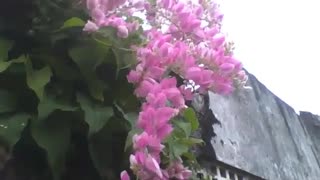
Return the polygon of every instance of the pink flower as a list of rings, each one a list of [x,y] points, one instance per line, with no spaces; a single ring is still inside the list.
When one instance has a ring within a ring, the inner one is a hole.
[[[192,174],[193,173],[182,165],[182,160],[180,159],[178,160],[177,160],[170,165],[167,170],[168,174],[170,178],[175,178],[179,180],[185,180],[190,179],[190,178]]]
[[[213,80],[211,76],[212,76],[213,72],[209,70],[205,70],[199,67],[192,67],[194,68],[189,68],[189,69],[186,74],[186,78],[192,80],[198,85],[203,86],[203,88],[204,88],[208,87],[212,82],[213,84]]]
[[[166,137],[168,132],[171,132],[172,128],[170,125],[168,125],[169,120],[177,114],[177,110],[172,108],[167,107],[163,107],[155,109],[153,108],[154,107],[148,106],[141,112],[140,112],[137,124],[139,128],[141,128],[150,135],[158,136],[157,137],[161,140]]]
[[[225,37],[221,34],[217,34],[216,37],[215,35],[213,39],[212,37],[211,43],[212,47],[217,48],[224,44],[225,40]]]
[[[195,12],[194,12],[197,17],[201,17],[203,14],[203,8],[204,7],[200,6],[196,8],[195,7]]]
[[[164,93],[165,93],[168,100],[172,103],[173,107],[179,108],[183,108],[185,105],[185,101],[183,96],[178,88],[174,87],[175,88],[169,88],[165,90],[164,89]]]
[[[84,27],[83,31],[90,32],[94,32],[98,30],[99,28],[95,23],[89,20]]]
[[[171,8],[171,7],[173,3],[172,1],[174,0],[161,0],[162,3],[164,8],[168,9]]]
[[[122,180],[130,180],[130,178],[127,172],[128,171],[122,171],[120,175],[121,179]]]
[[[163,79],[160,83],[160,85],[162,89],[166,89],[176,87],[177,81],[175,78],[167,78]]]
[[[153,89],[154,83],[154,82],[149,81],[151,80],[143,80],[138,86],[135,91],[135,94],[139,97],[146,97],[151,90]]]
[[[193,100],[193,95],[192,88],[191,87],[187,87],[184,85],[180,86],[181,95],[182,93],[184,97],[186,100]]]
[[[119,6],[126,2],[126,0],[101,0],[101,5],[102,7],[105,11],[109,11],[113,10]]]
[[[98,7],[99,5],[99,0],[87,0],[87,2],[86,3],[88,4],[86,4],[88,9],[88,10],[92,10]]]
[[[164,147],[161,143],[159,139],[155,136],[152,136],[148,134],[145,132],[141,133],[143,134],[138,135],[134,135],[133,138],[133,145],[135,149],[140,150],[146,148],[147,148],[149,153],[154,152],[160,153]]]
[[[163,177],[162,171],[157,161],[150,155],[143,152],[138,151],[133,155],[130,156],[130,163],[133,169],[137,171],[138,171],[137,174],[140,180],[141,179],[146,179],[144,180],[152,179],[156,177],[161,178]]]
[[[128,28],[126,26],[122,25],[121,25],[117,27],[118,30],[117,35],[122,38],[127,38],[128,36]]]
[[[170,44],[169,43],[166,43],[162,44],[159,50],[159,53],[161,57],[167,57],[169,53],[170,48]]]
[[[245,72],[246,71],[241,70],[243,71],[239,71],[237,75],[239,80],[242,81],[247,81],[248,78]]]
[[[140,9],[144,8],[145,4],[145,1],[143,0],[132,0],[132,4],[135,8]]]
[[[220,74],[215,74],[211,77],[213,78],[215,83],[212,85],[211,90],[214,92],[225,95],[230,94],[234,89],[232,79],[225,77],[218,75]]]
[[[141,73],[137,71],[131,70],[127,76],[128,82],[133,83],[138,83],[140,80],[142,75]]]
[[[242,63],[236,59],[232,57],[226,57],[226,61],[229,63],[232,63],[234,65],[234,69],[237,71],[241,71],[243,67],[242,68]]]
[[[104,12],[99,8],[96,8],[91,11],[91,15],[94,21],[98,26],[102,25],[102,24],[104,21],[106,16]]]
[[[166,94],[162,92],[158,93],[155,93],[157,94],[151,93],[150,92],[146,98],[147,101],[149,105],[151,105],[153,107],[157,108],[161,107],[165,107],[168,100]]]
[[[149,155],[146,159],[145,163],[145,167],[150,171],[155,173],[159,178],[162,178],[163,177],[162,172],[158,163],[154,158],[151,158],[153,157]]]
[[[173,6],[173,10],[178,14],[182,12],[185,6],[185,4],[181,1],[178,2],[178,3]]]
[[[230,63],[224,63],[222,64],[221,64],[219,68],[220,68],[221,71],[225,73],[229,73],[233,71],[235,67],[235,65]]]

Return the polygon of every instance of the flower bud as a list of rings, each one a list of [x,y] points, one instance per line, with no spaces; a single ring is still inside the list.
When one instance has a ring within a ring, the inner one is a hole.
[[[128,30],[126,26],[122,25],[121,25],[117,27],[118,30],[117,35],[122,38],[127,38],[128,36]]]
[[[121,179],[122,180],[130,180],[130,178],[127,172],[128,171],[122,171],[120,175]]]
[[[99,28],[95,23],[89,20],[86,24],[83,29],[83,31],[90,32],[94,32],[98,30]]]
[[[224,63],[219,66],[220,70],[224,72],[225,73],[229,73],[233,71],[235,67],[235,65],[230,63]]]

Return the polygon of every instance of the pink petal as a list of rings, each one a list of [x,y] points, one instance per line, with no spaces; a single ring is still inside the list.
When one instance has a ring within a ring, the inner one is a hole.
[[[130,180],[130,178],[127,172],[128,171],[122,171],[120,175],[121,179],[122,180]]]
[[[133,83],[138,83],[139,82],[141,77],[141,73],[133,70],[131,70],[127,76],[127,78],[128,82]]]
[[[99,28],[95,23],[89,20],[84,27],[83,31],[90,32],[94,32],[98,30]]]
[[[148,94],[152,89],[154,85],[153,83],[147,80],[143,80],[139,85],[137,89],[136,88],[135,92],[138,97],[146,97]]]
[[[145,162],[145,165],[148,170],[155,173],[158,177],[162,178],[163,177],[162,172],[158,163],[152,156],[148,156]]]
[[[88,9],[91,10],[92,10],[98,7],[99,5],[99,0],[87,0],[86,3]]]
[[[219,66],[220,70],[224,72],[225,73],[229,73],[233,71],[235,67],[235,65],[230,63],[224,63]]]
[[[127,38],[129,33],[128,30],[128,28],[126,26],[122,25],[117,27],[118,30],[117,35],[122,38]]]
[[[158,128],[157,133],[157,137],[158,135],[159,139],[163,140],[164,139],[169,135],[170,135],[173,130],[173,128],[170,124],[166,124],[164,125],[160,128]]]
[[[163,79],[160,84],[162,85],[160,86],[164,89],[171,88],[172,87],[176,87],[177,82],[176,78],[165,78],[167,79]]]

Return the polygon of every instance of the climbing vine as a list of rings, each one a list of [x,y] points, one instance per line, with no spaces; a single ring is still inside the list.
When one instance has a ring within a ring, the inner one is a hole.
[[[48,164],[48,179],[118,179],[127,180],[135,177],[140,180],[159,179],[196,179],[194,172],[198,167],[196,158],[190,149],[196,145],[200,145],[204,142],[191,135],[200,127],[195,112],[189,104],[195,94],[204,94],[210,91],[224,95],[229,94],[237,87],[242,87],[247,79],[240,62],[233,57],[232,44],[227,42],[220,30],[222,16],[216,3],[208,0],[94,0],[40,0],[12,1],[6,0],[0,8],[0,134],[9,142],[13,155],[26,147],[33,147],[44,153],[42,161]],[[82,157],[74,157],[79,150],[78,141],[83,143],[87,153],[86,170],[92,173],[86,177],[70,175],[71,167],[70,162]]]

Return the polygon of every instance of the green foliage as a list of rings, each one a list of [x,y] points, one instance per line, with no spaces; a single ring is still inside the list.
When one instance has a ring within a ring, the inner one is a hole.
[[[71,122],[70,116],[64,112],[60,111],[54,111],[46,120],[37,119],[33,120],[32,123],[31,133],[33,138],[34,138],[38,145],[46,150],[48,154],[48,160],[54,175],[54,179],[60,179],[59,177],[64,167],[65,159],[65,155],[69,147],[70,142],[71,130]]]
[[[20,135],[24,128],[26,127],[27,123],[27,122],[30,117],[28,114],[22,113],[15,113],[17,114],[10,115],[6,115],[2,114],[0,117],[0,135],[4,137],[11,145],[13,145],[20,139]]]
[[[6,61],[8,58],[8,51],[12,48],[13,44],[13,41],[8,40],[0,37],[0,61]]]
[[[27,78],[27,83],[29,87],[30,88],[34,91],[40,100],[42,100],[44,91],[44,89],[47,83],[49,83],[52,73],[50,67],[48,66],[46,66],[39,70],[35,70],[33,69],[31,61],[28,59],[26,59],[25,62],[26,69],[25,67]]]
[[[16,63],[21,63],[25,62],[25,58],[23,56],[19,57],[19,58],[8,61],[1,61],[0,59],[0,73],[4,71],[9,67],[10,67],[11,64]]]
[[[8,91],[9,90],[0,89],[0,113],[4,113],[13,112],[16,110],[17,106],[17,99],[14,94]]]
[[[77,100],[79,103],[83,111],[84,111],[85,117],[84,117],[89,126],[89,136],[95,133],[99,132],[100,129],[104,127],[104,126],[113,115],[113,108],[110,106],[102,106],[101,104],[97,103],[95,103],[87,97],[84,96],[80,94],[77,94]]]
[[[81,19],[77,17],[73,17],[65,21],[63,25],[59,30],[63,30],[68,28],[77,27],[83,27],[85,24],[85,22]]]
[[[56,110],[65,111],[74,111],[78,108],[70,104],[69,104],[60,98],[51,94],[45,94],[44,98],[39,102],[38,107],[38,119],[41,120],[45,120],[50,114]]]
[[[190,123],[192,131],[194,131],[198,129],[199,128],[199,124],[195,111],[191,108],[187,108],[184,112],[184,118]]]
[[[78,66],[86,82],[90,92],[93,97],[98,100],[103,101],[104,97],[103,96],[104,86],[105,86],[102,81],[98,79],[98,77],[96,73],[96,69],[102,62],[102,61],[106,59],[108,54],[106,48],[92,41],[88,40],[87,41],[81,42],[74,47],[72,47],[69,51],[69,55]]]

